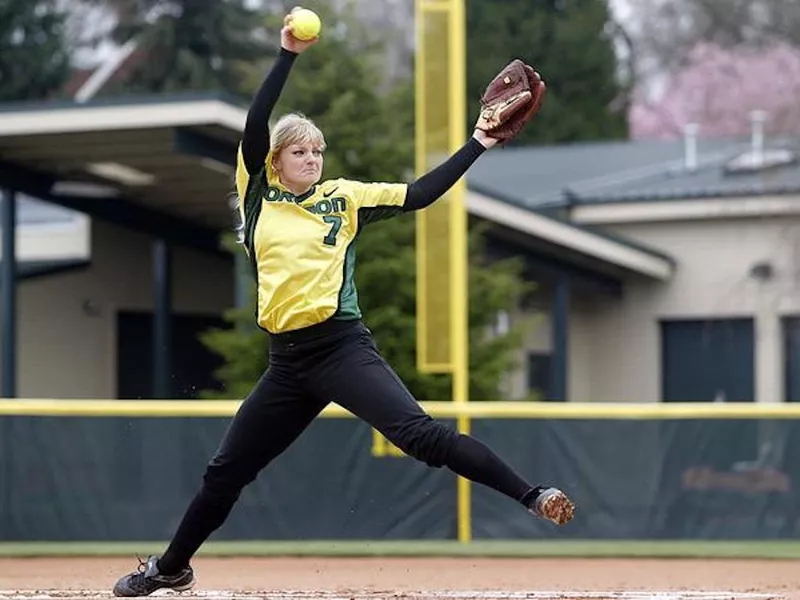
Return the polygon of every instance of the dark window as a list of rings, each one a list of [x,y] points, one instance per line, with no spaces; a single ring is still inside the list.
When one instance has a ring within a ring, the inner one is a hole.
[[[527,377],[527,387],[529,392],[536,394],[546,400],[551,389],[551,358],[549,354],[532,352],[528,354]]]
[[[662,400],[670,402],[709,402],[713,401],[742,402],[754,402],[754,348],[753,319],[724,319],[665,321],[661,322],[662,364]]]

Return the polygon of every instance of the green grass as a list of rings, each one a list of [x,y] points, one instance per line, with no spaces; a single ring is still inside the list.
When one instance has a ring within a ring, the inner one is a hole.
[[[454,541],[209,541],[199,551],[199,556],[324,556],[328,557],[427,556],[511,557],[607,557],[674,558],[800,558],[800,540],[774,541],[650,541],[628,540],[614,541],[576,540],[476,541],[469,544],[460,544]],[[54,556],[106,556],[157,553],[163,551],[165,542],[1,542],[0,556],[9,557]]]

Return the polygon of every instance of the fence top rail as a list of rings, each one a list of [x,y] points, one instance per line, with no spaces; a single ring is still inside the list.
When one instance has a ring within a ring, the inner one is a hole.
[[[480,401],[482,402],[457,403],[446,401],[428,401],[419,403],[433,418],[454,419],[461,416],[479,419],[718,419],[800,419],[800,403],[622,403]],[[31,399],[0,399],[0,416],[41,416],[64,417],[75,416],[108,417],[231,417],[241,405],[241,400],[162,400],[46,399]],[[322,413],[323,418],[352,418],[352,414],[332,402]]]

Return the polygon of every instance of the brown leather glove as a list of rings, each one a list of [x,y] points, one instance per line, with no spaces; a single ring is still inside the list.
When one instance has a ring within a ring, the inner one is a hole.
[[[517,59],[510,63],[490,82],[481,98],[482,108],[475,127],[504,143],[515,137],[539,110],[545,94],[546,87],[539,74],[530,66]]]

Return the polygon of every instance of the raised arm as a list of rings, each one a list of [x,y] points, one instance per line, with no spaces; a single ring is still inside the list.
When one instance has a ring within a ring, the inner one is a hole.
[[[514,138],[540,109],[545,92],[545,85],[540,75],[530,66],[519,60],[513,60],[491,81],[481,99],[481,110],[471,139],[443,163],[408,186],[403,210],[407,212],[429,206],[448,191],[477,159],[485,151],[499,142],[506,142]]]
[[[481,110],[471,139],[446,161],[408,186],[403,210],[407,212],[427,207],[449,190],[485,150],[501,142],[506,142],[514,138],[540,109],[545,92],[545,85],[539,73],[530,66],[519,60],[513,60],[490,83],[481,99]]]
[[[250,175],[254,175],[262,168],[269,149],[269,130],[268,121],[281,92],[297,54],[281,48],[277,59],[255,95],[248,112],[242,139],[242,151],[244,163]]]
[[[318,41],[317,37],[308,41],[300,41],[291,34],[291,21],[292,17],[291,13],[286,16],[281,33],[281,48],[278,56],[254,97],[248,112],[242,138],[242,151],[245,167],[250,175],[254,175],[262,168],[269,149],[269,119],[287,79],[293,63],[299,54]]]
[[[409,185],[403,209],[406,212],[417,210],[427,207],[447,192],[482,154],[497,143],[495,139],[488,136],[480,130],[476,130],[472,137],[455,153],[447,160]]]

